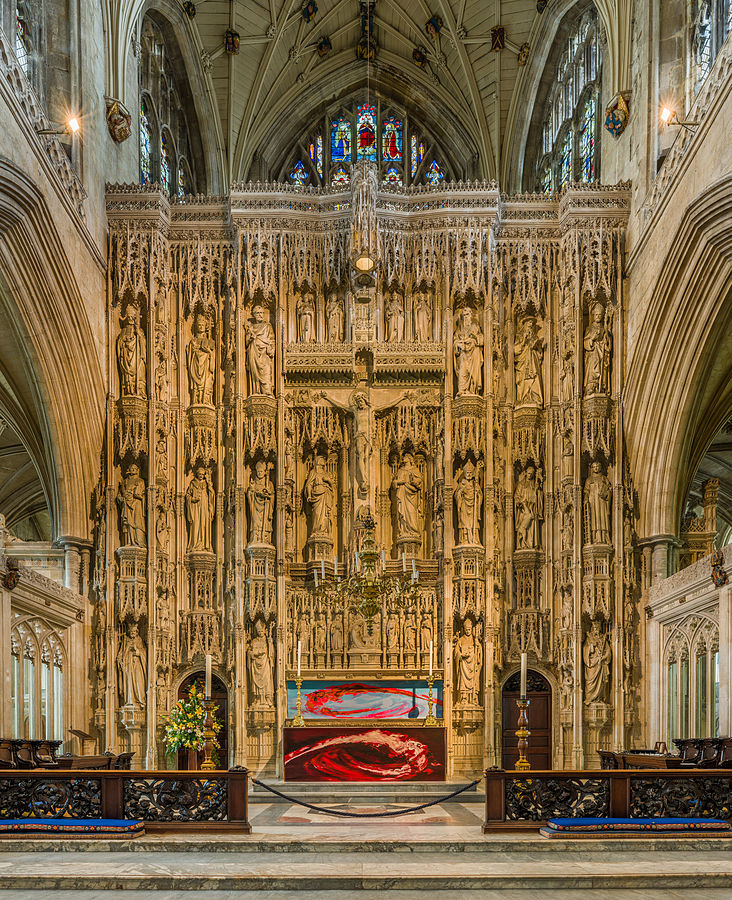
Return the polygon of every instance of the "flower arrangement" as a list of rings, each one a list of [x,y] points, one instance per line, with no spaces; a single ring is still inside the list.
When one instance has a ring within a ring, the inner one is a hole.
[[[199,685],[194,684],[190,687],[188,700],[179,699],[169,715],[162,717],[164,729],[164,742],[169,752],[176,752],[181,749],[203,750],[204,744],[204,739],[206,711],[204,704],[204,694]],[[215,735],[221,730],[221,724],[214,715],[219,706],[212,706],[211,711],[211,728]],[[212,741],[214,747],[221,746],[215,736]]]

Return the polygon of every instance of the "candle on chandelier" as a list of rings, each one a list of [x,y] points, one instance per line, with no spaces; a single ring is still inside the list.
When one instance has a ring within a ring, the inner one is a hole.
[[[316,568],[313,573],[314,575],[314,585],[316,589],[318,586],[318,573]]]
[[[334,554],[334,578],[337,578],[338,574],[338,561],[337,554]]]
[[[416,564],[414,559],[412,559],[412,573],[413,579],[417,580],[416,579],[417,575],[416,570]]]
[[[205,658],[205,698],[210,700],[212,677],[212,656],[208,653]]]
[[[302,641],[298,640],[297,645],[297,678],[300,679],[301,675],[301,642]]]
[[[403,574],[406,574],[406,555],[405,551],[403,551],[402,556],[403,570]]]
[[[520,695],[522,700],[526,699],[527,685],[527,655],[524,651],[521,655],[521,663],[520,686]]]
[[[325,582],[325,563],[324,559],[321,559],[321,574],[323,582]]]
[[[385,550],[386,549],[382,548],[382,573],[385,573]]]
[[[429,675],[431,679],[433,675],[433,642],[431,639],[429,646]]]

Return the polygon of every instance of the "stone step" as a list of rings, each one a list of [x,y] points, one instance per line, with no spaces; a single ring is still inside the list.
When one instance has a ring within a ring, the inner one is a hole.
[[[409,783],[399,782],[352,782],[348,783],[338,782],[286,782],[264,778],[260,780],[288,796],[322,806],[335,803],[341,804],[346,802],[377,804],[386,803],[408,805],[416,805],[442,798],[467,785],[470,781]],[[448,801],[441,802],[485,803],[485,796],[482,784],[477,784]],[[287,802],[256,784],[251,784],[249,791],[250,800],[255,803],[268,802]]]
[[[688,888],[728,889],[732,881],[732,857],[728,850],[629,851],[613,853],[588,852],[584,848],[539,855],[522,851],[486,855],[437,852],[410,854],[375,853],[368,856],[351,852],[295,853],[232,854],[161,852],[131,858],[128,853],[96,852],[82,857],[77,853],[55,852],[0,854],[0,891],[16,890],[176,891],[348,891],[350,896],[366,890],[394,891],[399,890],[445,891],[454,890],[558,890],[593,891],[598,889],[631,890],[684,890]]]

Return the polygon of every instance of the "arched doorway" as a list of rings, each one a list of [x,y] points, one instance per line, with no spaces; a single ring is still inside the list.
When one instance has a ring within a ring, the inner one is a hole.
[[[222,726],[217,738],[221,747],[216,749],[214,756],[217,769],[228,769],[228,695],[226,687],[222,680],[213,673],[211,685],[211,698],[218,707],[216,715]],[[181,750],[178,754],[177,767],[182,770],[199,769],[203,760],[203,753],[199,751]],[[191,673],[181,684],[178,691],[178,699],[187,699],[190,688],[194,683],[202,689],[205,681],[205,673],[202,671]]]
[[[551,744],[552,726],[552,697],[550,683],[539,673],[529,669],[527,676],[527,698],[530,702],[528,712],[530,737],[527,757],[532,769],[544,770],[552,768],[552,748]],[[502,768],[513,769],[518,758],[517,738],[515,733],[518,726],[518,708],[516,702],[520,695],[520,672],[516,672],[505,683],[502,694]]]

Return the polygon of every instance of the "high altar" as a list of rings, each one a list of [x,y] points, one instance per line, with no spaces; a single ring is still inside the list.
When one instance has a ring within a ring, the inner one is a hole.
[[[501,195],[495,183],[381,189],[367,164],[358,163],[347,186],[326,192],[283,185],[235,185],[227,198],[198,197],[172,203],[154,188],[111,186],[108,191],[109,238],[108,311],[109,394],[106,438],[93,510],[96,522],[94,646],[96,714],[100,745],[134,750],[137,764],[162,764],[160,717],[174,704],[180,684],[212,654],[215,672],[227,688],[230,762],[282,776],[299,641],[305,692],[313,704],[307,725],[338,729],[372,727],[374,717],[403,734],[418,727],[432,641],[440,726],[447,753],[445,778],[501,762],[502,723],[501,694],[525,650],[532,670],[551,690],[551,744],[555,766],[596,765],[596,748],[628,746],[637,717],[638,580],[634,558],[635,501],[623,453],[623,236],[630,204],[628,187],[576,186],[557,198]],[[392,604],[386,596],[370,622],[353,606],[331,602],[323,586],[356,572],[362,522],[371,513],[385,574],[416,579],[408,604]]]

